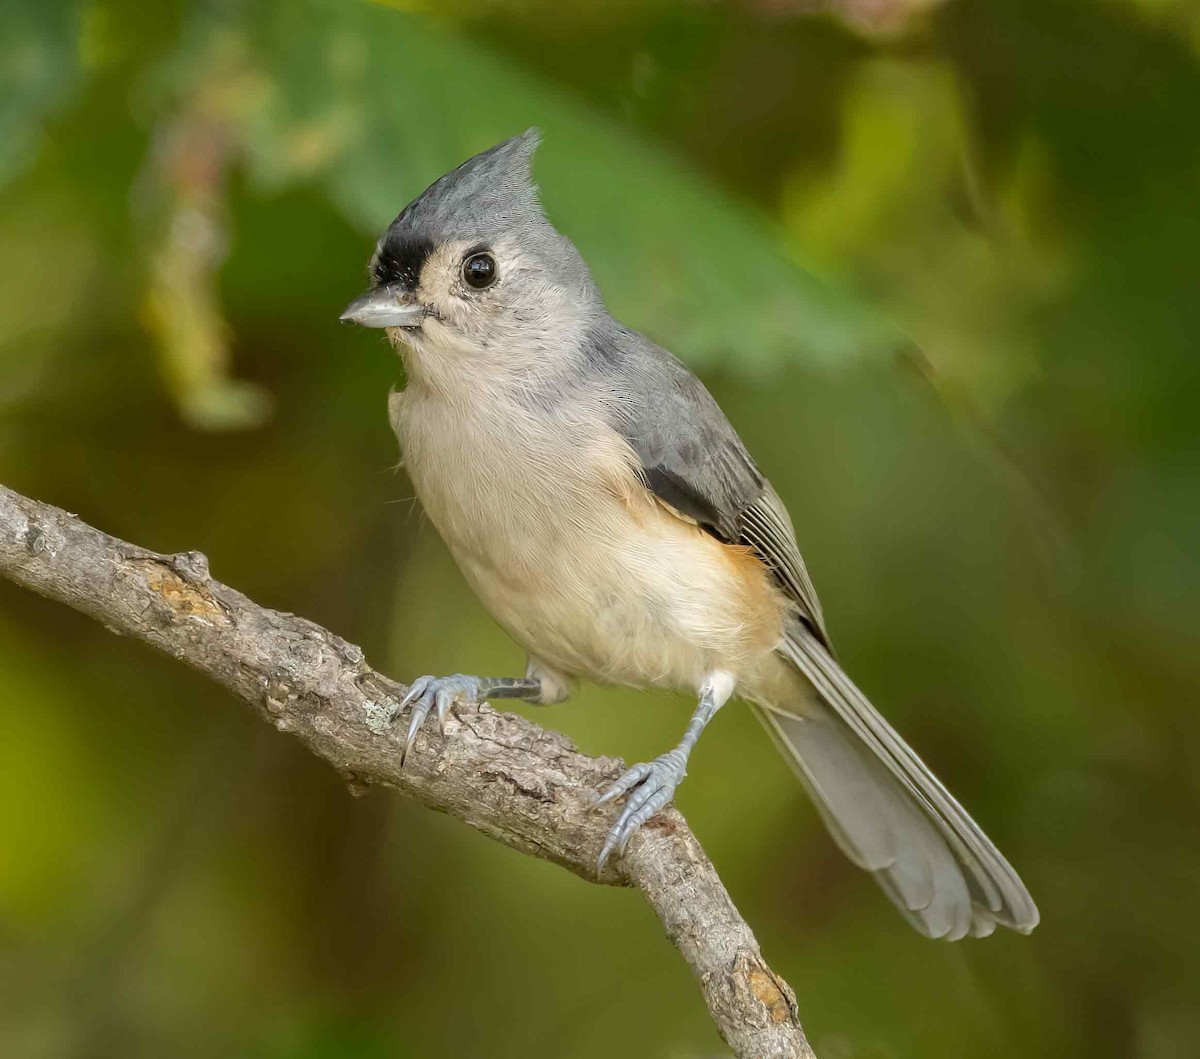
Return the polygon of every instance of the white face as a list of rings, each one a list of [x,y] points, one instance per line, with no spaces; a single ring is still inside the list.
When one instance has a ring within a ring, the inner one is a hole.
[[[501,240],[498,245],[457,240],[438,245],[424,262],[415,293],[416,300],[430,312],[422,327],[427,341],[477,344],[487,341],[487,331],[504,313],[507,297],[513,293],[513,272],[519,261],[519,254]]]
[[[523,250],[517,238],[505,235],[487,243],[456,239],[435,246],[421,266],[412,298],[428,312],[418,327],[390,327],[387,334],[404,355],[414,378],[467,385],[484,383],[485,377],[528,375],[550,367],[564,340],[574,334],[579,309],[563,287],[551,281],[540,261]]]

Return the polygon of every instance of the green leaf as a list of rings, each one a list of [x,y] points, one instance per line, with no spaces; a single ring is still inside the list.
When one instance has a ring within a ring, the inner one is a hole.
[[[375,237],[409,200],[446,170],[501,139],[538,124],[546,135],[535,167],[548,212],[557,226],[576,242],[590,264],[614,314],[646,332],[695,364],[762,371],[794,359],[828,367],[895,350],[904,341],[895,327],[845,294],[824,285],[784,253],[781,235],[750,208],[732,200],[665,153],[483,47],[399,11],[365,4],[334,5],[314,1],[260,7],[252,34],[253,100],[240,114],[243,145],[252,174],[269,187],[316,180],[365,236]]]

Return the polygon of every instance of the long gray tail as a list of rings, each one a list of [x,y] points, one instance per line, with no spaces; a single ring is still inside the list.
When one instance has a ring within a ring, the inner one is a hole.
[[[829,709],[815,714],[810,706],[793,714],[774,706],[761,708],[762,719],[808,789],[834,839],[853,862],[874,874],[883,889],[917,930],[928,936],[956,940],[967,935],[987,936],[1000,924],[1027,934],[1037,925],[1040,916],[1031,896],[1011,866],[961,806],[845,674],[824,645],[798,623],[779,650],[812,684]]]

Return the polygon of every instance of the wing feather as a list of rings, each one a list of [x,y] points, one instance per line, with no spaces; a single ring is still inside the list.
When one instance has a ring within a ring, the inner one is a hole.
[[[781,499],[757,467],[740,438],[702,382],[672,355],[633,332],[624,331],[592,361],[608,365],[626,376],[615,409],[615,424],[637,453],[647,487],[664,503],[726,543],[744,545],[753,549],[794,604],[798,614],[827,648],[831,649],[820,604],[797,544],[791,520]]]

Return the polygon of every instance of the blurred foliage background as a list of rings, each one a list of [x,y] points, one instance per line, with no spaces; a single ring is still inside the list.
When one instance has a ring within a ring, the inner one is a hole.
[[[790,506],[844,661],[1020,868],[1044,913],[1037,933],[948,946],[920,939],[834,847],[748,711],[731,706],[700,745],[679,800],[777,969],[791,981],[820,1057],[1190,1057],[1200,1053],[1200,883],[1198,723],[1200,207],[1200,17],[1190,0],[788,0],[416,3],[3,0],[0,26],[0,481],[156,550],[205,550],[216,575],[268,605],[305,614],[360,644],[390,673],[517,671],[521,657],[470,596],[395,465],[384,400],[401,371],[380,337],[338,327],[378,231],[427,182],[479,149],[536,123],[546,131],[537,169],[550,215],[581,246],[617,314],[683,355],[703,375]],[[698,1058],[722,1053],[688,973],[635,893],[598,889],[383,792],[352,800],[335,773],[198,677],[70,612],[0,583],[0,1055],[20,1057],[231,1055],[280,1059],[446,1055]],[[566,730],[587,750],[646,759],[677,739],[688,705],[670,696],[590,689],[535,719]]]

